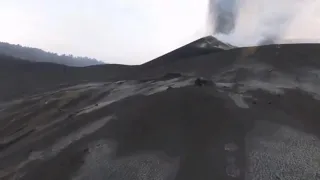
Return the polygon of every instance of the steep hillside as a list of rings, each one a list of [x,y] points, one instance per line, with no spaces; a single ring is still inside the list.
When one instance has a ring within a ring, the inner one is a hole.
[[[78,67],[69,67],[69,66],[52,63],[38,62],[32,62],[11,57],[10,56],[0,55],[0,101],[5,100],[23,95],[27,95],[31,93],[42,92],[47,90],[53,88],[61,86],[65,86],[82,82],[88,82],[92,81],[97,82],[118,79],[122,73],[129,73],[133,70],[131,66],[110,64],[102,65],[98,66]]]

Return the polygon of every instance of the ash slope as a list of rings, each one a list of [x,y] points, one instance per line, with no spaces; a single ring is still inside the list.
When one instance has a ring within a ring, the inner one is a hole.
[[[51,63],[33,62],[19,59],[8,56],[0,55],[0,101],[4,101],[23,96],[30,95],[36,93],[43,92],[57,88],[80,83],[89,82],[103,81],[117,79],[118,74],[124,72],[128,73],[132,71],[134,66],[110,64],[98,66],[80,67],[71,67],[63,65]]]
[[[319,120],[320,94],[319,65],[320,45],[300,44],[298,45],[275,45],[227,50],[183,58],[178,61],[155,60],[146,65],[131,67],[133,71],[120,73],[113,80],[97,83],[83,83],[2,103],[0,107],[0,178],[5,179],[161,179],[243,179],[247,180],[264,179],[319,179],[320,160]],[[194,86],[194,81],[201,75],[213,83],[200,87]],[[159,67],[156,61],[166,62]],[[161,76],[169,72],[176,72],[167,76]]]
[[[5,84],[0,87],[0,100],[9,100],[24,95],[42,92],[56,88],[60,86],[64,86],[69,85],[86,82],[97,82],[115,80],[132,79],[144,79],[149,77],[143,73],[156,66],[161,68],[164,64],[186,58],[214,52],[218,52],[226,49],[233,48],[233,46],[221,42],[211,36],[209,36],[197,40],[187,45],[154,60],[141,66],[131,66],[114,64],[110,64],[82,67],[72,67],[50,63],[36,63],[4,55],[0,55],[0,84]],[[165,72],[157,75],[161,76],[167,72]]]

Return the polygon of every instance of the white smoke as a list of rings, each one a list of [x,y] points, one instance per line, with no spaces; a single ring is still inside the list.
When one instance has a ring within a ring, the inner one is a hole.
[[[301,42],[320,42],[320,0],[210,0],[209,7],[209,14],[208,29],[210,29],[212,35],[216,36],[219,39],[237,46],[248,46],[269,43]],[[230,21],[234,21],[234,26],[231,32],[223,34],[216,31],[217,27],[222,25],[218,23],[216,16],[221,13],[220,11],[226,11],[229,4],[229,9],[234,15]],[[225,8],[216,8],[211,6],[222,6]]]

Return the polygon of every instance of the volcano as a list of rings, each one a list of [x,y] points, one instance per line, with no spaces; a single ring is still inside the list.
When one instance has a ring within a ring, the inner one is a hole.
[[[7,56],[0,56],[0,179],[47,180],[79,179],[110,180],[136,179],[191,180],[234,179],[257,180],[283,180],[300,179],[317,180],[320,176],[320,110],[320,44],[278,44],[239,48],[222,42],[209,35],[141,65],[133,66],[108,64],[84,67],[72,67],[50,63],[31,62]]]

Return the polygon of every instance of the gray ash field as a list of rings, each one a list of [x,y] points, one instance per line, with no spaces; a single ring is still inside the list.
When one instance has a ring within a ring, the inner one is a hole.
[[[254,180],[320,180],[320,44],[303,44],[271,45],[258,47],[236,48],[218,41],[212,37],[206,37],[152,61],[138,66],[104,65],[78,68],[46,63],[33,63],[7,57],[0,58],[0,85],[0,179],[7,180],[19,179],[26,180],[61,180],[65,179],[84,180],[88,179],[99,180],[210,180],[214,179],[225,180],[233,179]]]

